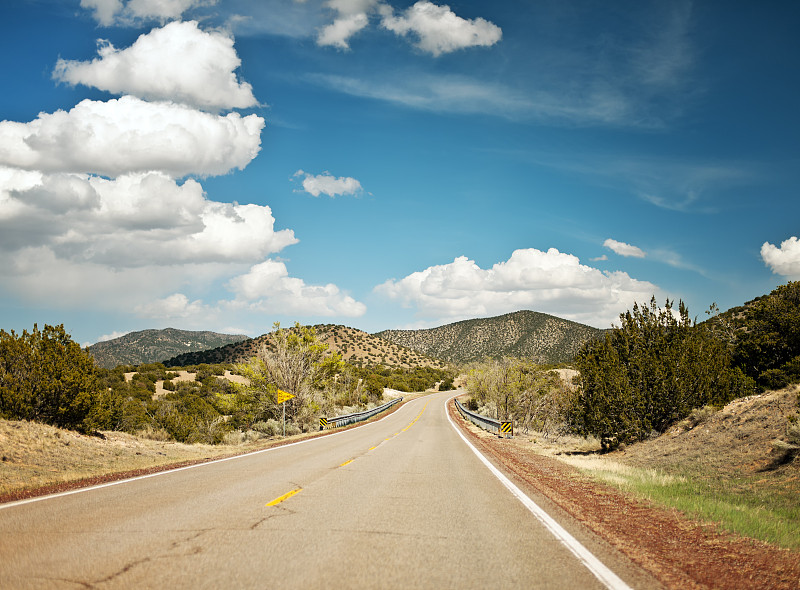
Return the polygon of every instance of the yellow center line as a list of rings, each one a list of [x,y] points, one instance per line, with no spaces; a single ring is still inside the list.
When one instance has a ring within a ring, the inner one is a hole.
[[[301,488],[297,488],[273,500],[264,506],[270,507],[271,506],[275,506],[286,500],[296,494],[303,490]]]
[[[353,462],[354,460],[355,459],[351,459],[347,461],[346,461],[338,466],[343,467]]]
[[[392,438],[398,436],[403,432],[407,431],[419,420],[426,409],[429,402],[426,402],[425,406],[422,409],[418,415],[405,427],[401,431],[397,432],[391,437],[384,439],[384,442],[388,441]],[[374,450],[378,445],[370,448],[370,451]]]

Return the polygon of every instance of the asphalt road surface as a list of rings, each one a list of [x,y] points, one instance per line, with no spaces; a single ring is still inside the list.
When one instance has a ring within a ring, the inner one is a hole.
[[[79,491],[0,506],[0,588],[356,588],[616,588],[657,586],[649,577],[563,515],[555,517],[580,545],[558,539],[526,503],[531,500],[514,494],[476,455],[448,418],[445,405],[452,392],[413,400],[382,420],[333,435],[235,458]]]

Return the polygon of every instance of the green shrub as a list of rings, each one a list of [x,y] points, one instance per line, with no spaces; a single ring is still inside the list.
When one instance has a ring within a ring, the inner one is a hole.
[[[606,333],[603,339],[587,342],[574,360],[580,374],[578,394],[570,412],[572,425],[579,434],[598,436],[604,448],[613,448],[619,444],[646,438],[653,431],[664,432],[669,425],[688,416],[693,409],[709,405],[720,407],[731,400],[755,392],[754,383],[737,368],[732,367],[730,348],[709,330],[690,321],[687,308],[681,303],[676,317],[670,301],[660,310],[653,299],[649,307],[635,305],[633,310],[620,316],[621,326]]]
[[[252,425],[251,429],[264,435],[269,436],[276,436],[282,434],[282,423],[273,419],[269,419],[269,420],[257,422]]]
[[[800,382],[800,280],[780,286],[767,296],[756,299],[741,311],[742,319],[737,320],[741,327],[736,332],[736,340],[734,352],[734,362],[748,375],[757,381],[761,387],[777,389],[791,383]]]
[[[21,335],[0,330],[0,417],[8,419],[21,419],[46,423],[58,427],[89,431],[97,428],[92,418],[92,410],[99,401],[101,388],[98,372],[91,356],[72,340],[61,325],[55,327],[47,325],[40,331],[35,324],[32,332],[23,331]],[[102,415],[96,414],[96,419],[103,420]]]

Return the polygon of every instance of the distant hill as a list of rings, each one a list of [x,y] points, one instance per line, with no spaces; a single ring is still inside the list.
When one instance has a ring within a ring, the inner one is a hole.
[[[339,325],[326,325],[313,326],[320,341],[328,345],[330,351],[342,354],[343,359],[357,366],[370,366],[381,365],[394,368],[411,368],[419,366],[428,366],[436,368],[445,368],[447,363],[424,354],[359,330]],[[258,337],[230,344],[211,350],[184,353],[171,358],[163,363],[168,366],[186,366],[206,363],[211,364],[244,362],[255,356],[262,347],[273,348],[272,332]]]
[[[527,311],[519,311],[495,317],[462,321],[436,328],[417,330],[386,330],[375,334],[379,337],[427,355],[456,364],[478,361],[488,357],[514,356],[533,359],[542,363],[557,363],[570,361],[584,342],[601,334],[602,330],[542,313]]]
[[[121,337],[97,343],[88,347],[97,365],[107,368],[113,368],[119,365],[137,365],[146,363],[161,362],[181,353],[211,349],[248,339],[246,335],[231,335],[205,331],[188,331],[169,328],[165,329],[154,329],[132,332]]]

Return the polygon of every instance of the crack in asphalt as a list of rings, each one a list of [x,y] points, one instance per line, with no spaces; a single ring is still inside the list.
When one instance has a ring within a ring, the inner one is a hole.
[[[165,560],[180,557],[188,557],[197,555],[203,552],[203,547],[199,546],[190,547],[185,551],[178,553],[174,552],[181,549],[181,546],[191,543],[210,531],[210,529],[202,529],[184,538],[174,540],[169,546],[163,555],[149,556],[134,560],[126,564],[120,569],[101,579],[91,582],[77,580],[61,579],[61,581],[72,583],[88,589],[93,589],[113,581],[123,576],[136,567],[158,560]]]

